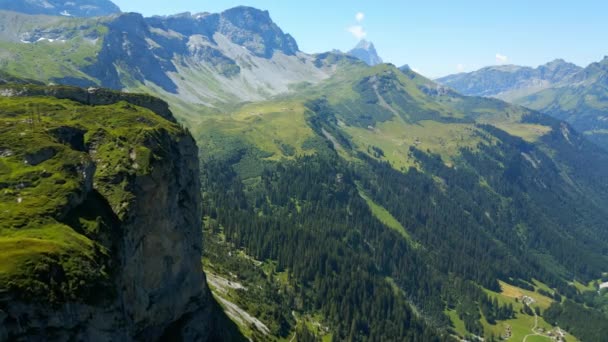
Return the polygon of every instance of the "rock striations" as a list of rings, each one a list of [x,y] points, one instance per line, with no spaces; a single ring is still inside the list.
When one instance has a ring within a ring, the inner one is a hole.
[[[4,211],[0,231],[0,340],[81,340],[104,341],[156,340],[162,337],[180,336],[195,340],[207,340],[212,332],[211,319],[212,302],[205,282],[201,264],[202,242],[198,149],[191,135],[177,124],[162,102],[147,96],[125,95],[108,91],[83,91],[75,88],[3,87],[0,110],[1,134],[0,142],[1,207]],[[47,97],[35,97],[45,90]],[[158,114],[147,108],[160,109]],[[88,103],[81,100],[84,93]]]

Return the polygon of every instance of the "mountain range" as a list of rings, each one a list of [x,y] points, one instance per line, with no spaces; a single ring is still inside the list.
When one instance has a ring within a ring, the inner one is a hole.
[[[495,97],[536,110],[540,111],[567,122],[586,135],[593,141],[604,148],[608,148],[607,124],[608,120],[608,103],[606,99],[608,80],[607,68],[608,58],[583,68],[561,60],[556,60],[535,69],[527,67],[511,66],[505,66],[487,67],[471,73],[462,73],[441,78],[437,81],[467,95]]]
[[[307,54],[262,10],[241,6],[218,13],[186,13],[146,18],[133,12],[85,18],[0,11],[0,31],[0,210],[8,215],[0,224],[0,339],[87,339],[97,336],[118,340],[376,341],[430,341],[522,339],[529,335],[564,334],[567,340],[603,341],[607,335],[605,324],[608,297],[595,286],[606,278],[608,259],[608,153],[590,142],[569,123],[531,109],[492,97],[542,88],[521,98],[530,98],[559,88],[601,89],[603,63],[583,69],[559,60],[536,69],[505,66],[478,72],[473,80],[462,74],[435,82],[405,67],[382,64],[372,44],[362,41],[354,51]]]
[[[0,10],[12,11],[34,15],[70,16],[81,17],[88,17],[105,16],[120,13],[120,8],[109,0],[96,0],[76,1],[54,0],[30,0],[26,1],[4,0],[0,0]]]

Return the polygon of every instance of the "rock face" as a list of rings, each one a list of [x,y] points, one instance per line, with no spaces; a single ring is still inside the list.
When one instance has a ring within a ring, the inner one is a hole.
[[[119,13],[121,9],[109,0],[75,0],[71,1],[59,0],[0,0],[0,9],[7,10],[29,14],[37,14],[61,16],[89,17],[102,16]]]
[[[211,304],[202,269],[202,222],[198,150],[193,138],[175,123],[166,107],[161,106],[160,117],[148,110],[124,101],[129,99],[145,107],[154,108],[159,106],[147,96],[135,101],[136,95],[121,97],[118,93],[101,91],[85,92],[88,103],[103,103],[105,107],[91,107],[63,100],[45,110],[56,108],[51,125],[38,139],[40,146],[24,147],[10,144],[13,133],[17,136],[21,126],[15,127],[0,145],[12,150],[4,159],[29,160],[24,166],[50,180],[67,167],[61,164],[68,155],[80,161],[74,171],[68,173],[78,184],[67,196],[68,201],[51,210],[56,213],[48,217],[48,210],[32,213],[25,225],[8,225],[12,217],[0,224],[0,231],[9,236],[27,228],[33,232],[45,230],[49,234],[61,228],[85,242],[85,258],[101,269],[82,268],[70,273],[75,261],[68,262],[64,259],[76,251],[57,252],[58,262],[47,263],[36,250],[26,251],[30,260],[16,266],[17,274],[0,274],[0,340],[80,340],[103,341],[157,340],[162,337],[189,336],[205,341],[211,332]],[[31,186],[34,193],[43,196],[43,190],[51,194],[66,188],[73,181],[64,177],[62,182],[49,182],[53,188],[42,188],[43,184],[23,184],[16,188],[24,192]],[[16,279],[51,289],[62,295],[46,298],[34,288],[15,286]],[[88,273],[107,273],[107,284],[86,284],[79,276]],[[68,294],[72,283],[99,287],[86,295]],[[62,87],[63,98],[78,99],[83,93],[81,89]],[[128,120],[129,130],[125,131],[115,125],[115,119]],[[64,119],[74,115],[82,115],[77,128]],[[24,279],[30,267],[41,276],[36,279]],[[81,224],[88,220],[97,221],[96,229],[90,229]],[[14,104],[29,93],[23,92],[12,97]],[[0,239],[2,246],[10,246],[13,240]],[[99,111],[93,114],[82,113],[88,108]],[[27,97],[22,100],[24,108],[31,101]],[[12,187],[10,178],[5,186]],[[69,239],[60,234],[57,239]],[[49,88],[47,94],[55,93]]]
[[[103,87],[118,90],[140,91],[146,89],[172,103],[177,116],[184,114],[182,108],[197,105],[215,106],[219,104],[267,99],[278,94],[288,92],[296,84],[317,83],[335,73],[335,65],[315,65],[316,57],[299,51],[296,41],[273,22],[268,12],[242,6],[219,13],[184,13],[175,15],[146,18],[136,13],[125,13],[90,19],[28,15],[0,10],[0,21],[14,23],[10,25],[0,25],[0,41],[7,44],[0,57],[0,64],[17,76],[47,83],[63,84],[81,87]],[[63,44],[56,54],[49,54],[48,45]],[[25,54],[40,56],[34,63],[19,57]],[[15,81],[0,72],[0,84]],[[53,65],[42,72],[36,72],[37,65]]]
[[[374,46],[373,43],[369,42],[365,40],[361,40],[353,49],[348,52],[348,54],[362,61],[371,66],[383,63],[382,59],[378,55]]]
[[[573,64],[560,59],[558,59],[535,68],[512,65],[493,66],[484,68],[470,73],[463,73],[447,76],[436,80],[440,83],[451,87],[465,95],[478,96],[491,96],[509,100],[514,96],[521,96],[521,94],[532,93],[546,88],[563,81],[573,76],[583,69]]]

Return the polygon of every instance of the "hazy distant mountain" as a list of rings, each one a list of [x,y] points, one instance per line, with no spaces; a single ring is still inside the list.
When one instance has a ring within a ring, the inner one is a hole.
[[[579,293],[606,270],[608,262],[608,154],[562,121],[492,98],[466,96],[403,67],[382,64],[371,67],[355,58],[374,64],[381,62],[371,42],[359,43],[360,58],[334,52],[311,55],[299,51],[296,41],[272,21],[268,12],[241,6],[221,13],[184,14],[146,18],[136,12],[91,19],[30,15],[0,10],[0,135],[0,341],[32,339],[31,334],[78,340],[98,332],[124,334],[107,340],[155,340],[179,335],[184,340],[206,341],[196,331],[208,332],[217,316],[203,310],[215,305],[209,293],[198,296],[202,258],[208,283],[216,298],[250,340],[441,341],[484,338],[489,341],[503,333],[506,323],[528,328],[512,330],[511,340],[522,341],[530,332],[532,319],[545,328],[556,322],[586,341],[601,340],[605,308],[580,305],[597,294],[596,288]],[[550,82],[570,78],[586,89],[606,84],[603,62],[571,75],[560,60],[532,77]],[[92,87],[78,90],[63,86],[24,85],[24,79]],[[583,323],[566,321],[577,316],[572,308],[593,313]],[[118,303],[106,316],[88,309],[109,303]],[[513,298],[512,293],[529,293],[535,304]],[[127,94],[98,90],[99,86],[129,90]],[[137,92],[159,95],[168,103],[132,93]],[[209,341],[234,341],[222,333]],[[192,133],[198,152],[182,128],[175,121]],[[504,74],[517,73],[517,67],[501,67]],[[54,308],[64,308],[65,315],[54,314]],[[201,248],[200,226],[206,243]]]
[[[369,65],[372,66],[383,63],[382,59],[378,55],[373,43],[365,40],[361,40],[353,49],[348,52],[348,54],[359,59],[363,61]]]
[[[578,130],[585,133],[592,140],[608,150],[608,56],[601,61],[593,63],[559,83],[538,92],[525,96],[514,98],[513,102],[548,114],[571,124]]]
[[[109,0],[74,0],[70,1],[60,0],[0,0],[0,9],[30,14],[59,15],[66,16],[85,17],[104,16],[121,12],[119,7]]]
[[[507,100],[529,94],[549,87],[570,77],[582,69],[582,68],[559,58],[553,61],[535,68],[512,65],[490,66],[473,72],[456,74],[440,78],[436,81],[440,83],[451,87],[465,95],[478,96],[491,96]]]
[[[604,148],[608,148],[608,59],[604,58],[601,62],[593,63],[584,69],[560,59],[551,62],[536,68],[524,67],[512,65],[487,67],[474,72],[452,75],[441,78],[437,81],[466,95],[486,96],[498,98],[543,112],[572,124],[574,128],[586,134],[590,139]]]

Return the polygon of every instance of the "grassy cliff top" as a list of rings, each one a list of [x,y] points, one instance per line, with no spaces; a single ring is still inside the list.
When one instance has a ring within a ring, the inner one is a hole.
[[[150,172],[152,162],[166,157],[158,141],[159,136],[167,133],[178,139],[185,133],[180,127],[147,109],[122,101],[109,105],[91,106],[70,100],[41,96],[0,97],[0,228],[0,293],[9,291],[24,296],[42,296],[51,301],[86,300],[100,288],[110,289],[113,244],[124,210],[134,198],[127,179]]]

